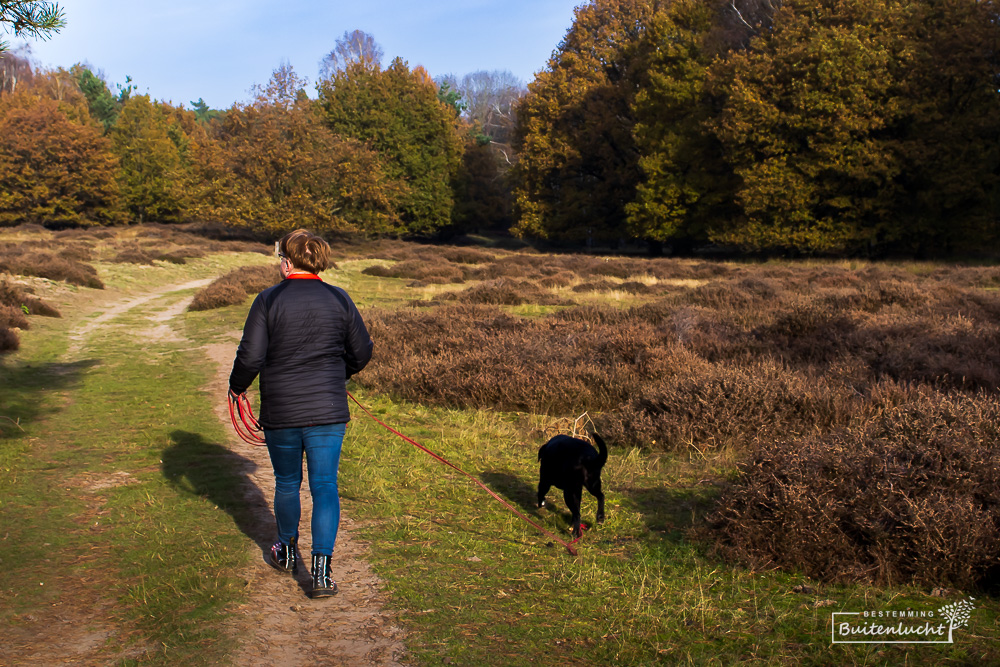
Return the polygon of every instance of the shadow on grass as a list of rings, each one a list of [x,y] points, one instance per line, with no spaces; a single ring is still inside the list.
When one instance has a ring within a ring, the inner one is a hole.
[[[493,471],[480,474],[480,479],[496,492],[504,497],[513,504],[517,505],[523,510],[530,513],[536,513],[537,487],[525,481],[508,471]]]
[[[527,482],[513,474],[509,472],[493,472],[481,473],[481,479],[495,491],[525,512],[526,515],[542,518],[543,514],[549,514],[561,516],[567,526],[572,526],[572,514],[564,502],[562,491],[554,487],[547,494],[546,508],[540,510],[537,506],[537,481]],[[591,497],[585,492],[583,511],[586,512],[586,498]],[[596,500],[592,510],[596,512]],[[588,519],[585,523],[590,524],[592,520]]]
[[[15,438],[22,436],[26,427],[61,409],[61,403],[44,400],[43,394],[61,391],[76,386],[87,371],[101,362],[96,359],[88,359],[67,363],[29,363],[5,360],[0,356],[0,418],[0,440]]]
[[[621,489],[621,493],[629,498],[637,511],[641,514],[648,531],[662,534],[665,538],[673,542],[683,541],[689,530],[703,526],[706,516],[714,509],[717,493],[714,488],[678,488],[655,487],[645,488]]]
[[[229,514],[239,529],[259,546],[265,556],[269,554],[274,531],[274,518],[262,491],[249,477],[258,468],[254,462],[218,444],[208,441],[200,434],[175,429],[170,435],[174,444],[162,453],[162,471],[165,477],[172,485],[189,493],[205,498]]]

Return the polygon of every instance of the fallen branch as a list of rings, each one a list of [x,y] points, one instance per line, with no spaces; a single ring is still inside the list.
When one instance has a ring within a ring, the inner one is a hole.
[[[4,419],[8,421],[9,421],[16,426],[22,431],[24,431],[23,427],[21,427],[19,423],[19,419],[17,420],[16,421],[8,417],[0,415],[0,418]]]

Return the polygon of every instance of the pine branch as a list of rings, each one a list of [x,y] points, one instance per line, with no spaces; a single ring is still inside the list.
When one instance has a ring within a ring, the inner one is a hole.
[[[0,29],[17,37],[26,37],[46,40],[54,33],[59,32],[66,24],[64,12],[57,2],[50,2],[34,0],[0,0]],[[0,52],[6,51],[9,47],[7,42],[0,40]]]

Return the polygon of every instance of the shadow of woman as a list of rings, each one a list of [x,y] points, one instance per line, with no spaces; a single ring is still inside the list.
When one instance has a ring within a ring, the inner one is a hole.
[[[265,558],[269,553],[275,530],[274,518],[263,493],[249,476],[258,469],[256,463],[218,444],[206,440],[199,434],[175,429],[170,435],[174,444],[162,453],[162,471],[164,476],[172,485],[189,493],[205,498],[229,514],[238,528],[260,547]]]

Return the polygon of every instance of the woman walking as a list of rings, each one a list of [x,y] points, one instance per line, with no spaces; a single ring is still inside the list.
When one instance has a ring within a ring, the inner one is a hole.
[[[304,455],[312,500],[312,598],[331,597],[338,589],[331,577],[331,560],[340,520],[338,468],[346,425],[350,417],[345,381],[364,368],[372,356],[373,342],[353,301],[343,289],[327,284],[316,275],[329,266],[330,246],[321,238],[301,228],[283,237],[277,246],[282,282],[258,294],[250,308],[229,381],[229,398],[236,401],[260,374],[260,421],[275,475],[274,509],[278,535],[271,551],[271,564],[281,571],[295,573],[298,566],[298,528],[301,514],[300,491]]]

